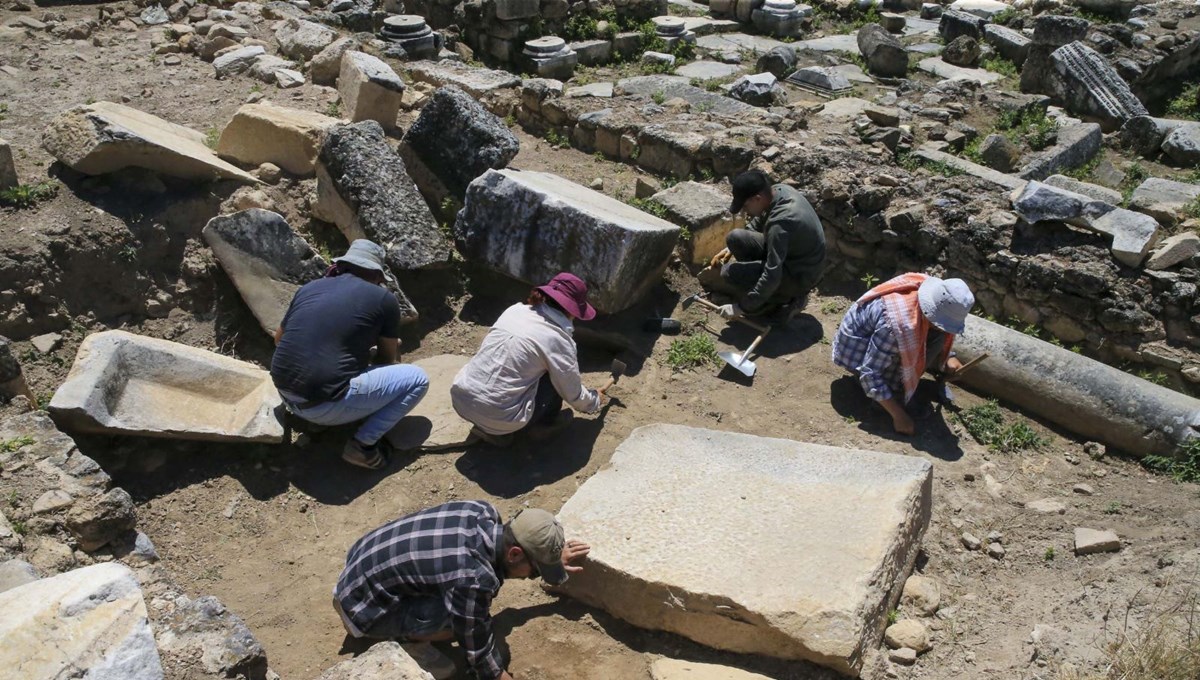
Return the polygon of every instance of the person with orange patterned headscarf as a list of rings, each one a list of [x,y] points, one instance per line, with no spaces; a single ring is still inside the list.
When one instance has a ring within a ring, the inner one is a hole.
[[[856,301],[842,320],[832,345],[832,360],[857,376],[867,396],[876,401],[891,415],[897,433],[912,435],[916,429],[904,406],[912,397],[926,369],[941,372],[949,379],[954,379],[962,365],[951,353],[955,337],[963,332],[966,318],[975,300],[968,286],[960,279],[942,279],[918,273],[908,273],[894,278],[873,288]]]

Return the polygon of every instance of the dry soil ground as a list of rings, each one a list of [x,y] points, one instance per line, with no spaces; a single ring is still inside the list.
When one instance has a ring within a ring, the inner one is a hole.
[[[653,351],[614,392],[618,399],[600,418],[581,417],[554,441],[503,451],[477,446],[464,451],[398,456],[389,469],[374,474],[347,467],[336,456],[346,431],[332,431],[279,447],[196,444],[113,438],[80,438],[80,445],[138,500],[141,522],[173,574],[193,593],[213,593],[242,616],[265,646],[273,668],[286,680],[310,678],[352,652],[328,600],[347,548],[363,532],[404,513],[451,499],[486,498],[508,515],[527,504],[556,511],[636,426],[669,422],[924,457],[935,465],[934,512],[918,570],[943,583],[943,616],[929,621],[935,645],[906,676],[936,679],[1053,677],[1060,660],[1099,668],[1105,644],[1128,622],[1138,624],[1177,601],[1197,576],[1200,502],[1196,486],[1174,484],[1120,458],[1090,459],[1080,442],[1035,422],[1049,442],[1037,451],[997,455],[971,440],[948,414],[933,414],[913,439],[891,436],[889,422],[830,361],[827,341],[859,283],[830,283],[810,302],[807,315],[767,337],[753,383],[712,365],[676,373],[663,360],[672,338],[637,337]],[[9,106],[0,133],[13,144],[24,181],[42,180],[51,160],[37,145],[48,117],[88,98],[121,101],[197,129],[219,128],[259,86],[247,79],[213,80],[210,66],[187,54],[175,68],[151,58],[148,33],[104,28],[99,35],[116,40],[112,47],[51,39],[46,33],[0,46],[17,75],[0,75],[0,101]],[[603,613],[545,594],[533,582],[508,583],[496,604],[497,624],[518,679],[645,679],[654,655],[713,661],[755,670],[775,678],[817,678],[824,674],[805,665],[714,652],[673,635],[637,630]],[[439,304],[405,340],[405,358],[474,351],[491,321],[524,291],[487,273],[465,270],[463,292],[415,288],[409,294]],[[12,259],[69,238],[85,253],[89,243],[124,238],[131,220],[105,210],[103,201],[69,191],[34,210],[0,213],[2,245]],[[267,362],[270,346],[214,267],[213,311],[174,310],[167,319],[126,320],[132,330]],[[635,171],[523,135],[516,167],[551,170],[585,184],[603,176],[608,194],[631,195]],[[49,394],[63,378],[83,332],[121,324],[121,319],[89,320],[66,299],[74,323],[64,346],[48,357],[28,353],[27,370],[36,393]],[[1071,553],[1072,529],[1078,526],[1113,529],[1125,542],[1120,554],[1077,558]],[[720,347],[745,347],[752,335],[693,309],[677,313],[691,332],[718,331]],[[695,284],[689,275],[675,270],[642,311],[666,316]],[[292,94],[262,86],[280,103],[323,111],[332,92],[306,85]],[[1004,534],[1002,560],[962,549],[961,532]],[[200,224],[184,220],[172,227],[176,255],[194,257]],[[600,384],[612,353],[589,345],[582,353],[589,383]],[[1069,507],[1064,515],[1042,515],[1023,508],[1025,501],[1056,497]],[[752,555],[748,546],[731,545],[721,558],[732,569]],[[302,203],[303,185],[285,185],[281,198],[290,212]],[[97,282],[128,265],[101,261],[93,267]],[[94,15],[94,6],[54,7],[72,18]],[[962,408],[977,404],[987,395],[959,393]],[[1092,496],[1072,492],[1080,482],[1094,487]],[[0,23],[25,15],[0,9]],[[715,559],[679,551],[678,560]],[[1030,633],[1045,624],[1035,651]],[[153,262],[130,265],[155,275]]]

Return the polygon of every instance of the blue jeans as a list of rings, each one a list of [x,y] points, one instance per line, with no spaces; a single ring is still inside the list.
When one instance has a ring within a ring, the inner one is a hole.
[[[317,425],[334,426],[366,419],[353,437],[366,447],[374,445],[420,402],[428,390],[429,382],[426,372],[414,365],[402,364],[372,367],[351,380],[347,393],[342,399],[323,403],[307,408],[289,404],[289,409],[300,418]]]
[[[409,640],[415,638],[426,638],[451,628],[451,616],[442,597],[426,596],[401,598],[390,612],[364,632],[365,638]]]

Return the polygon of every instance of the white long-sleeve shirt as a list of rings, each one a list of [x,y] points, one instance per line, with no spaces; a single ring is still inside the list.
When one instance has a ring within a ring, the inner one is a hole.
[[[571,321],[567,316],[545,304],[534,307],[521,303],[508,308],[497,320],[476,354],[457,374],[451,388],[452,405],[459,415],[489,434],[502,435],[521,430],[532,419],[538,382],[547,372],[559,395],[576,410],[588,413],[596,412],[600,406],[600,394],[582,385]]]

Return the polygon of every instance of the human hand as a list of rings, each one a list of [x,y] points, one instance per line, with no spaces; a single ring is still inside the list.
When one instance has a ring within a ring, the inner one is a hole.
[[[893,415],[893,424],[895,431],[899,434],[911,436],[915,434],[915,425],[913,419],[906,413],[903,412]]]
[[[715,255],[714,255],[709,264],[710,267],[716,267],[725,263],[731,256],[729,249],[725,248]]]
[[[943,378],[947,381],[953,382],[954,381],[961,377],[961,371],[963,364],[957,358],[951,357],[946,362],[943,372]]]
[[[583,567],[577,566],[573,566],[571,563],[587,556],[590,550],[590,546],[578,540],[573,539],[568,540],[562,552],[562,562],[567,572],[572,573],[582,571]]]
[[[719,315],[726,319],[732,319],[741,315],[742,311],[737,304],[728,304],[721,306],[718,310]]]

